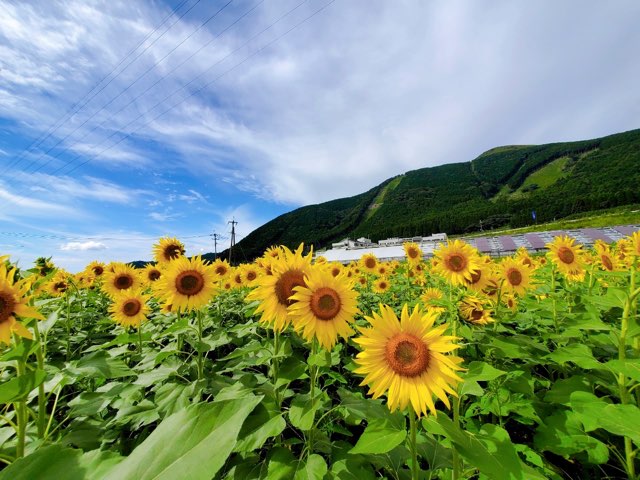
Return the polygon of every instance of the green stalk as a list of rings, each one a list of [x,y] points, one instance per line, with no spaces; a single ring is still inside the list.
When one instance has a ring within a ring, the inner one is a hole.
[[[17,435],[16,458],[20,458],[24,456],[27,426],[26,395],[24,396],[26,397],[15,403],[15,407],[17,420],[17,426],[18,428]],[[17,372],[19,378],[25,374],[26,365],[20,358],[17,362]]]
[[[310,366],[310,393],[311,405],[313,409],[315,401],[315,393],[317,377],[317,370],[318,368],[315,364]],[[313,428],[308,432],[307,441],[307,457],[308,459],[313,452],[314,442]],[[317,353],[317,341],[314,339],[312,343],[312,348],[311,353],[312,357],[315,357]]]
[[[621,326],[618,350],[618,358],[622,363],[626,358],[626,341],[629,325],[629,318],[633,302],[640,292],[640,288],[636,291],[630,289],[630,295],[624,305],[621,322]],[[627,473],[630,479],[635,479],[635,464],[634,460],[635,454],[632,442],[630,437],[624,436],[626,467]],[[626,385],[626,379],[624,373],[619,373],[618,380],[619,392],[622,404],[629,404],[631,397]]]
[[[459,456],[457,450],[454,445],[452,452],[452,463],[453,465],[452,480],[458,480],[460,477],[460,461]],[[456,396],[453,400],[453,420],[456,427],[459,427],[460,421],[459,415],[460,401],[460,397]],[[457,319],[454,319],[452,329],[452,336],[456,338],[457,330]]]
[[[281,401],[278,389],[276,386],[279,370],[279,359],[278,357],[280,345],[279,346],[280,334],[277,330],[274,330],[274,356],[272,359],[272,380],[274,387],[274,392],[276,403],[279,410],[281,406]]]
[[[551,290],[552,298],[553,318],[556,335],[559,333],[559,328],[557,316],[557,307],[555,295],[556,287],[556,281],[555,268],[552,264],[551,271]]]
[[[417,454],[417,424],[416,419],[417,415],[411,406],[410,409],[409,417],[410,425],[410,447],[412,463],[411,464],[411,480],[418,480],[419,469],[418,465]]]
[[[69,293],[65,292],[66,303],[67,311],[66,320],[67,342],[66,361],[70,361],[71,347],[71,321],[70,306],[70,302]]]
[[[198,372],[197,380],[201,380],[203,377],[203,360],[202,353],[200,347],[202,340],[202,330],[203,332],[202,323],[202,314],[201,309],[198,309],[196,313],[198,330],[197,358]]]
[[[142,358],[142,351],[143,347],[142,338],[142,325],[143,323],[141,319],[139,326],[138,324],[138,344],[139,352]]]
[[[44,387],[44,381],[38,387],[38,411],[37,424],[38,438],[44,438],[46,415],[46,397]],[[37,367],[40,370],[44,370],[44,354],[42,342],[37,321],[34,323],[35,338],[38,344],[38,347],[36,351]]]

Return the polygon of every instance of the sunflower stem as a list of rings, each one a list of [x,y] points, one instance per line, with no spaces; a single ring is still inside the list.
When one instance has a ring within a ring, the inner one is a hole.
[[[317,354],[317,341],[314,337],[312,344],[311,355],[314,360],[314,364],[310,365],[310,396],[312,409],[315,403],[315,393],[317,377],[317,371],[318,367],[315,363],[316,359],[315,358]],[[314,442],[314,434],[313,430],[316,422],[313,422],[313,425],[307,436],[307,457],[308,459],[313,452]],[[314,416],[315,418],[315,411]]]
[[[418,480],[419,469],[417,455],[417,415],[415,411],[410,407],[409,419],[410,425],[410,440],[411,462],[411,476],[412,480]]]
[[[555,292],[556,292],[556,280],[555,267],[552,263],[551,270],[551,285],[552,305],[553,319],[555,331],[557,335],[559,332],[559,328],[557,316],[557,308]]]
[[[28,420],[26,409],[26,399],[22,398],[21,400],[15,403],[14,407],[16,411],[16,418],[18,430],[17,433],[16,458],[20,458],[24,456],[26,437],[27,422]],[[17,359],[17,373],[18,377],[24,376],[26,368],[25,363],[22,359]]]
[[[38,387],[38,411],[37,424],[38,438],[42,439],[44,437],[46,414],[46,398],[43,381]],[[37,368],[44,371],[44,354],[42,342],[37,320],[34,325],[35,338],[38,344],[38,347],[36,351]]]
[[[281,405],[281,401],[278,389],[277,384],[279,369],[279,359],[278,357],[280,345],[279,346],[280,335],[278,331],[274,329],[274,355],[272,359],[272,380],[274,387],[274,394],[277,406],[279,411]]]
[[[202,314],[201,309],[198,309],[196,313],[197,323],[198,336],[197,351],[197,360],[198,374],[197,378],[199,382],[203,377],[203,360],[201,348],[202,336]]]
[[[140,355],[142,358],[142,350],[143,346],[142,337],[142,320],[140,320],[140,322],[138,326],[138,346]]]
[[[66,307],[66,330],[67,336],[66,361],[70,360],[71,349],[70,344],[71,346],[71,321],[70,306],[70,302],[69,293],[65,291]]]

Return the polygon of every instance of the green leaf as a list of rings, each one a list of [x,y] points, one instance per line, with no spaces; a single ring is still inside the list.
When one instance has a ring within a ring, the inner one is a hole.
[[[461,376],[467,381],[490,381],[506,374],[507,372],[497,369],[485,362],[473,361],[468,366],[467,372]]]
[[[278,371],[278,377],[275,386],[277,388],[287,385],[293,381],[301,378],[306,375],[307,365],[306,363],[294,357],[289,357],[282,362]]]
[[[393,425],[389,420],[383,419],[372,419],[353,448],[348,452],[352,454],[380,454],[388,452],[403,442],[407,434],[406,428],[398,428],[398,425]]]
[[[270,480],[290,480],[295,473],[298,465],[298,461],[289,450],[282,447],[275,447],[269,452],[267,474],[267,478]]]
[[[303,394],[295,397],[291,403],[289,411],[289,419],[292,425],[297,428],[304,431],[310,430],[313,425],[316,411],[318,410],[321,404],[321,399],[319,395],[316,396],[312,403],[312,401],[309,394]]]
[[[261,448],[267,439],[280,434],[286,428],[286,422],[281,414],[276,414],[276,412],[270,412],[263,404],[259,404],[254,410],[250,416],[245,420],[239,435],[239,439],[234,448],[234,452],[249,452]]]
[[[81,450],[73,449],[64,447],[58,443],[50,446],[39,449],[30,455],[17,460],[5,468],[0,473],[0,480],[23,480],[46,479],[82,479],[87,477],[88,473],[80,464]]]
[[[562,365],[568,362],[572,362],[582,368],[589,369],[599,368],[603,365],[593,357],[591,350],[586,344],[572,344],[560,348],[544,357]]]
[[[569,404],[571,394],[576,391],[591,391],[591,383],[582,375],[577,375],[566,379],[562,379],[555,382],[550,390],[544,395],[544,401],[550,403],[565,404]]]
[[[46,379],[46,372],[43,370],[35,370],[0,384],[0,404],[5,403],[9,403],[26,397],[30,392],[41,384]]]
[[[586,431],[591,431],[597,428],[601,428],[613,434],[631,438],[635,444],[640,446],[640,409],[634,405],[610,404],[590,393],[586,392],[575,392],[570,396],[572,409],[579,414]]]
[[[317,454],[312,454],[305,463],[299,466],[294,478],[297,480],[322,480],[328,469],[327,465],[323,457]]]
[[[445,436],[453,443],[455,448],[462,457],[490,478],[503,479],[526,479],[530,473],[525,473],[525,469],[506,431],[497,426],[488,424],[483,426],[479,433],[475,435],[469,432],[464,431],[442,412],[438,412],[437,419],[428,419],[428,422],[437,422]]]
[[[108,379],[125,377],[135,375],[135,373],[121,360],[109,356],[107,352],[103,351],[98,351],[87,355],[67,367],[67,371],[72,374],[79,376],[94,378],[103,378]]]
[[[636,381],[640,382],[640,359],[626,359],[624,360],[610,360],[604,364],[604,368],[605,368],[614,373],[621,373],[630,378]]]
[[[539,426],[534,437],[534,444],[537,450],[546,451],[565,456],[585,451],[590,462],[596,464],[602,464],[608,462],[609,452],[607,446],[600,441],[586,434],[583,428],[579,415],[571,411],[560,411],[544,419],[544,423]]]
[[[191,406],[168,417],[124,460],[108,473],[106,480],[131,480],[188,478],[192,480],[210,480],[223,465],[232,450],[243,423],[263,397],[256,397],[212,403],[203,403]]]

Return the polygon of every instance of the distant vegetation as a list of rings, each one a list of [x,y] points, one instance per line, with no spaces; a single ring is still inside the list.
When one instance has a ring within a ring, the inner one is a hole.
[[[303,242],[322,248],[347,236],[356,237],[365,236],[375,240],[396,236],[407,237],[441,232],[460,234],[478,231],[481,221],[484,229],[524,227],[533,223],[531,211],[535,211],[539,223],[587,212],[640,202],[640,129],[592,140],[532,146],[508,146],[491,149],[472,161],[414,170],[388,180],[364,194],[300,208],[274,219],[248,235],[238,243],[238,260],[249,260],[261,254],[270,245],[281,244],[293,246]]]

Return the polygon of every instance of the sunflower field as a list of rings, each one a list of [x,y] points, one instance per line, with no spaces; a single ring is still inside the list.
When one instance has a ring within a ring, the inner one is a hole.
[[[281,246],[269,248],[255,263],[232,266],[220,259],[210,264],[186,255],[183,244],[176,238],[161,238],[153,248],[155,262],[140,270],[126,264],[91,262],[82,273],[70,274],[43,257],[27,270],[0,256],[0,480],[69,479],[374,479],[561,479],[640,478],[640,327],[638,318],[640,231],[614,245],[598,243],[589,251],[567,237],[557,237],[542,255],[531,256],[523,250],[510,257],[491,259],[459,239],[440,245],[431,259],[425,259],[417,244],[405,243],[406,262],[382,262],[370,253],[346,266]]]

